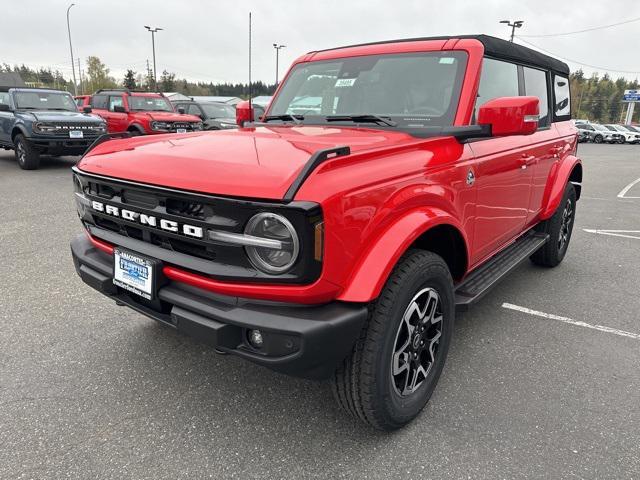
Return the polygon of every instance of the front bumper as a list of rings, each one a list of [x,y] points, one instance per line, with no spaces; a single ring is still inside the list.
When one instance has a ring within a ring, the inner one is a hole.
[[[76,271],[85,283],[120,304],[124,304],[153,319],[168,325],[202,342],[222,351],[236,355],[279,372],[306,378],[327,378],[332,374],[339,362],[349,354],[366,319],[368,311],[366,305],[335,302],[318,306],[308,306],[250,301],[236,297],[222,296],[193,287],[166,279],[160,279],[156,300],[148,301],[113,285],[113,257],[93,246],[84,233],[71,241],[71,249]],[[262,348],[256,349],[249,344],[247,333],[253,329],[260,329],[264,340]]]
[[[34,137],[27,138],[34,148],[41,153],[56,155],[82,155],[97,138],[97,136],[80,139],[59,138]]]

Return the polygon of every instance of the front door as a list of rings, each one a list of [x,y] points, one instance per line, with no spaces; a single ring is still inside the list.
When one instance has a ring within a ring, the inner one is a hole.
[[[531,192],[532,173],[536,158],[530,154],[530,136],[515,135],[507,137],[497,137],[473,141],[470,145],[475,157],[473,176],[477,191],[476,218],[471,259],[472,266],[477,264],[495,252],[523,231],[527,219]],[[518,72],[518,66],[512,63],[488,58],[484,58],[474,118],[480,105],[495,98],[523,95]]]
[[[476,210],[476,218],[473,243],[473,255],[470,261],[474,264],[481,261],[495,252],[502,246],[523,231],[527,219],[530,200],[533,166],[535,159],[530,153],[530,144],[528,136],[512,136],[514,137],[494,138],[470,143],[475,156],[474,169],[475,183],[477,191]]]

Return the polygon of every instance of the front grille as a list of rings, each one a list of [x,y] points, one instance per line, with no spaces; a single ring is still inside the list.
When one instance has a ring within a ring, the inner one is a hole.
[[[98,129],[98,125],[94,125],[83,123],[67,123],[63,124],[57,124],[57,129],[52,133],[59,135],[64,134],[68,134],[69,131],[82,131],[85,136],[95,136],[100,135],[105,133],[105,129]]]
[[[313,248],[308,248],[309,255],[304,255],[304,245],[314,241],[313,225],[322,216],[319,207],[305,202],[297,206],[295,202],[287,205],[193,194],[115,181],[109,179],[82,175],[76,170],[78,180],[87,206],[81,215],[82,220],[93,235],[125,248],[128,239],[149,244],[168,252],[173,252],[206,262],[203,269],[194,268],[192,261],[187,268],[199,272],[205,272],[220,279],[254,281],[276,281],[284,283],[309,283],[320,275],[321,263],[313,259]],[[255,269],[249,260],[242,246],[209,240],[208,230],[213,230],[241,234],[249,219],[259,211],[280,211],[291,221],[299,234],[302,247],[300,261],[286,274],[275,276],[269,275]],[[176,233],[137,221],[144,215],[177,223],[180,227]],[[128,220],[119,215],[91,208],[93,200],[115,208],[121,213],[123,209],[140,215],[137,220]],[[188,237],[180,228],[185,225],[203,229],[203,238]],[[110,238],[115,233],[118,239]]]

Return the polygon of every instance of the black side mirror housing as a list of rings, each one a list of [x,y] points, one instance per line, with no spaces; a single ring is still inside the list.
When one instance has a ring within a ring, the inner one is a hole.
[[[182,107],[178,107],[177,111],[178,111],[179,114],[185,114],[185,109]]]
[[[11,109],[9,105],[8,104],[4,104],[0,103],[0,111],[11,111]]]
[[[120,105],[114,105],[113,107],[113,111],[116,112],[122,113],[126,113],[124,106]]]
[[[85,114],[88,114],[92,112],[92,107],[90,106],[84,106],[82,110]]]

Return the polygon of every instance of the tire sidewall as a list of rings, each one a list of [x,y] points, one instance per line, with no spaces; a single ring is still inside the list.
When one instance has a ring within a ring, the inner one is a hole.
[[[445,266],[441,266],[442,274],[425,276],[419,271],[415,271],[411,277],[404,284],[400,294],[394,300],[389,317],[386,323],[385,342],[376,361],[377,393],[384,405],[383,411],[387,413],[389,423],[403,425],[415,417],[424,407],[430,398],[437,383],[445,363],[453,332],[454,317],[455,311],[452,284]],[[441,338],[436,363],[432,368],[429,376],[413,394],[402,397],[395,390],[392,383],[391,364],[396,338],[396,334],[405,311],[411,301],[417,292],[426,287],[433,288],[439,295],[443,312],[443,320]]]

